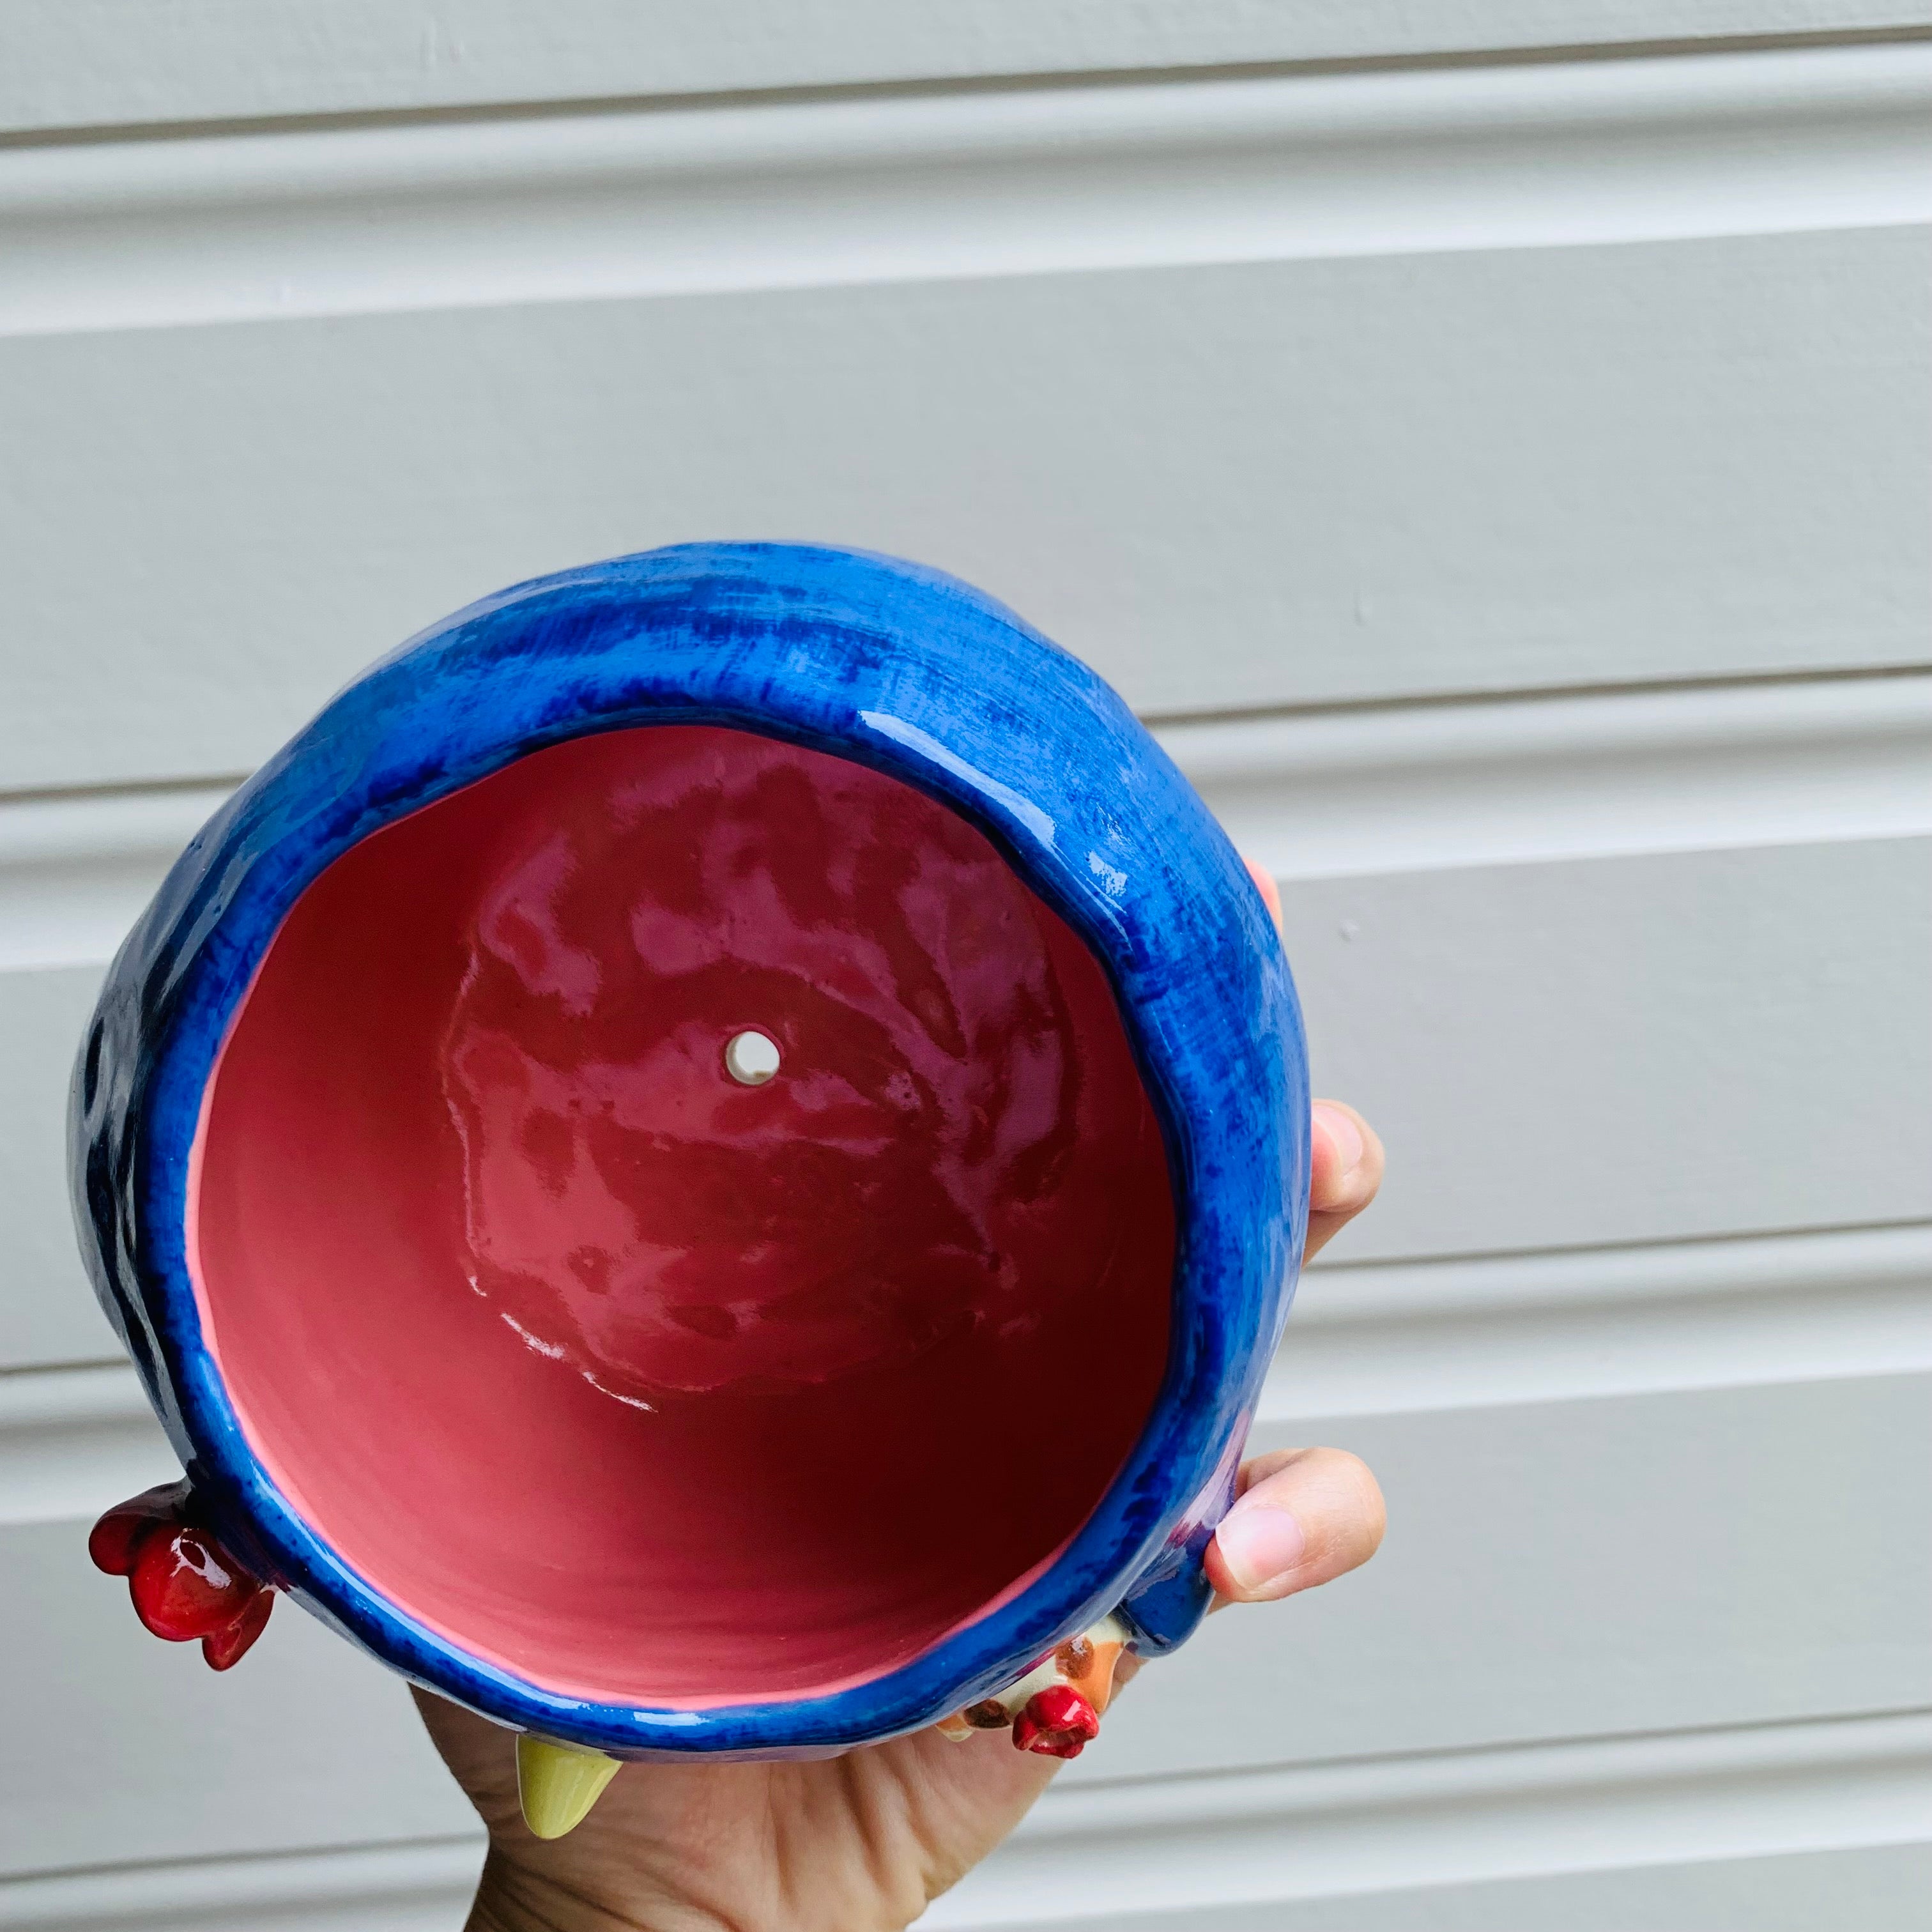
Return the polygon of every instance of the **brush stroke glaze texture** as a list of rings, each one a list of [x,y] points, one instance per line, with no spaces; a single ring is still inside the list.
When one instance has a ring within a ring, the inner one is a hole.
[[[1199,1566],[1291,1290],[1306,1192],[1306,1089],[1293,992],[1266,908],[1200,801],[1109,690],[993,602],[940,574],[875,556],[778,546],[701,546],[648,554],[523,585],[458,614],[363,676],[240,792],[184,855],[112,971],[75,1078],[76,1202],[94,1275],[225,1546],[398,1670],[505,1721],[616,1753],[824,1750],[928,1723],[987,1696],[1117,1604],[1143,1649],[1178,1642],[1205,1607]],[[733,1078],[727,1049],[746,1031],[773,1042],[778,1070],[761,1083]]]

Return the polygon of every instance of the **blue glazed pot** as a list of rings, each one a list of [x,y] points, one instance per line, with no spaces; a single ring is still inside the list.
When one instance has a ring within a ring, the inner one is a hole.
[[[926,1726],[1007,1687],[1054,1646],[1117,1610],[1137,1648],[1159,1652],[1183,1640],[1207,1606],[1202,1553],[1226,1503],[1259,1385],[1286,1315],[1306,1227],[1308,1098],[1300,1016],[1276,932],[1239,858],[1192,788],[1105,683],[990,598],[939,573],[871,554],[778,545],[688,545],[614,560],[517,586],[456,614],[363,675],[238,791],[194,840],[123,947],[109,976],[75,1071],[71,1121],[72,1186],[81,1240],[97,1293],[133,1357],[192,1484],[200,1517],[241,1561],[406,1677],[509,1726],[616,1756],[814,1754]],[[861,1679],[791,1696],[622,1702],[546,1687],[386,1595],[304,1514],[254,1447],[208,1334],[192,1264],[197,1136],[220,1054],[276,936],[308,888],[361,842],[532,754],[597,734],[663,725],[722,727],[846,760],[910,788],[967,822],[1088,950],[1104,974],[1164,1148],[1174,1229],[1164,1370],[1137,1438],[1095,1505],[1058,1549],[978,1615]]]

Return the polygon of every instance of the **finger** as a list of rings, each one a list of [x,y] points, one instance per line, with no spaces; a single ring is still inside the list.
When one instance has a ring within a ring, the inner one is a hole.
[[[1313,1103],[1311,1142],[1311,1186],[1308,1230],[1304,1259],[1312,1258],[1338,1232],[1373,1201],[1383,1177],[1384,1153],[1378,1136],[1355,1110],[1339,1102],[1322,1100]]]
[[[1382,1495],[1372,1474],[1358,1457],[1338,1449],[1290,1450],[1258,1459],[1244,1470],[1242,1492],[1218,1529],[1205,1556],[1208,1577],[1220,1597],[1228,1602],[1269,1602],[1333,1580],[1369,1560],[1381,1544],[1387,1520]]]

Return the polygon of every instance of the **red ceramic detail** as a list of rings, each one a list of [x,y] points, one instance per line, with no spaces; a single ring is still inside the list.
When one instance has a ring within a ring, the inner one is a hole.
[[[1094,958],[970,823],[906,784],[849,760],[719,727],[659,726],[589,736],[532,755],[365,839],[310,886],[286,920],[238,1012],[206,1104],[191,1190],[190,1254],[212,1348],[250,1440],[284,1491],[344,1558],[393,1602],[467,1650],[554,1691],[601,1700],[698,1706],[813,1694],[881,1673],[1012,1594],[1063,1548],[1101,1497],[1144,1424],[1165,1364],[1175,1232],[1163,1144],[1109,988]],[[747,1029],[776,1043],[779,1070],[761,1085],[730,1078],[724,1049]],[[1074,1362],[1080,1400],[1040,1402]]]
[[[1088,1699],[1070,1685],[1054,1684],[1035,1693],[1012,1721],[1012,1741],[1018,1749],[1062,1758],[1075,1758],[1099,1734],[1100,1717]]]
[[[184,1480],[151,1490],[104,1514],[89,1534],[88,1553],[97,1567],[110,1575],[128,1576],[136,1613],[151,1632],[173,1642],[202,1639],[204,1656],[214,1670],[230,1669],[259,1637],[272,1608],[275,1592],[239,1565],[208,1531],[193,1522],[192,1486]]]
[[[88,1555],[96,1568],[109,1575],[130,1576],[142,1543],[161,1526],[184,1522],[190,1485],[183,1480],[155,1487],[108,1510],[96,1523],[88,1537]]]
[[[215,1671],[224,1671],[232,1667],[254,1644],[266,1627],[276,1599],[274,1590],[262,1588],[248,1602],[238,1617],[223,1629],[203,1637],[202,1647],[206,1662]]]
[[[142,1540],[129,1581],[136,1613],[150,1632],[172,1642],[209,1636],[231,1623],[262,1588],[256,1579],[240,1568],[208,1533],[189,1524],[160,1531]]]

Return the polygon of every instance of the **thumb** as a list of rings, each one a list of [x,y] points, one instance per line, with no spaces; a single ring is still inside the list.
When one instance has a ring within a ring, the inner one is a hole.
[[[1281,1451],[1257,1459],[1243,1471],[1243,1492],[1223,1520],[1206,1555],[1207,1574],[1220,1598],[1228,1602],[1269,1602],[1330,1580],[1366,1562],[1380,1545],[1385,1526],[1385,1506],[1376,1480],[1360,1460],[1340,1449],[1314,1448]]]

